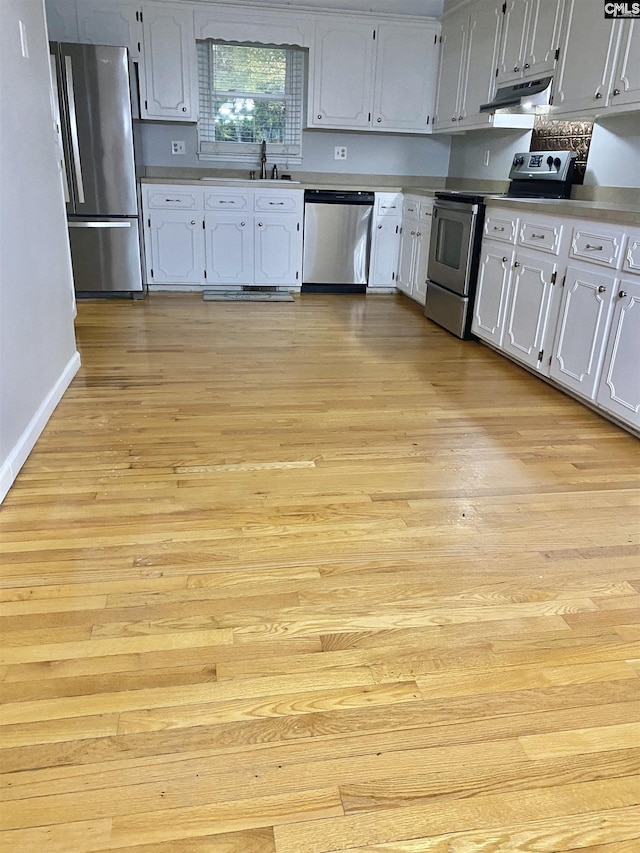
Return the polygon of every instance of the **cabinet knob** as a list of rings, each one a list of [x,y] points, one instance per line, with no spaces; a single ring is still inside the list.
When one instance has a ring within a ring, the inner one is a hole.
[[[530,64],[529,63],[525,63],[524,65],[524,69],[527,70],[530,68]]]
[[[378,123],[381,123],[382,120],[381,117],[378,117],[377,120]]]
[[[413,230],[411,230],[410,234],[412,235],[410,236],[415,236],[416,234],[417,233]]]
[[[516,65],[513,69],[514,72],[518,72],[520,71],[520,67]]]
[[[187,107],[185,106],[186,107],[182,107],[182,111],[185,112],[187,112]]]
[[[601,99],[603,97],[601,92],[597,92],[595,96],[596,99]]]
[[[195,220],[191,220],[191,224],[194,225],[196,224]]]
[[[458,121],[462,121],[463,120],[463,116],[461,115],[459,116],[458,117]]]
[[[454,122],[457,121],[456,117],[454,117],[456,116],[452,117],[452,121]]]
[[[321,120],[322,119],[322,115],[320,114],[318,114],[317,117],[317,119]]]
[[[262,222],[258,222],[258,227],[263,227],[263,223]]]
[[[613,96],[616,96],[620,94],[621,93],[620,89],[615,88],[612,93]]]
[[[514,265],[515,268],[520,267],[520,263],[516,261],[515,260]]]
[[[241,227],[245,227],[245,222],[243,221],[240,223]]]
[[[626,298],[627,296],[627,292],[622,290],[618,293],[618,297],[621,298]]]
[[[607,288],[602,285],[598,287],[598,293],[606,293]]]
[[[422,233],[418,231],[417,233],[416,231],[416,236],[419,237],[423,236],[422,235]]]
[[[377,228],[380,229],[382,229],[382,225],[380,224],[378,224]]]
[[[507,260],[509,260],[507,256],[505,256],[502,258],[502,262],[505,263],[509,261]]]

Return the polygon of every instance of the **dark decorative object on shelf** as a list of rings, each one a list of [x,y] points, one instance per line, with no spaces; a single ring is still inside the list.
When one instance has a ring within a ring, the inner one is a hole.
[[[545,151],[566,150],[575,152],[577,156],[575,164],[574,184],[583,184],[593,127],[593,122],[587,121],[559,121],[550,119],[544,116],[536,116],[533,131],[530,150],[535,151]]]

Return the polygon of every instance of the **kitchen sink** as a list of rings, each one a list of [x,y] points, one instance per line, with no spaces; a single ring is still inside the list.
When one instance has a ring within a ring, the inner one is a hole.
[[[220,184],[238,183],[268,185],[291,185],[300,184],[300,181],[277,179],[260,179],[238,178],[225,178],[203,177],[198,180],[205,182]]]

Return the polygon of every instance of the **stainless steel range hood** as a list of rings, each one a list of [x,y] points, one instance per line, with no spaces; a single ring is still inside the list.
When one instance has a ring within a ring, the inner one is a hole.
[[[547,112],[550,103],[552,76],[547,76],[532,81],[519,83],[503,87],[498,89],[493,101],[480,106],[480,112],[502,112],[530,114]]]

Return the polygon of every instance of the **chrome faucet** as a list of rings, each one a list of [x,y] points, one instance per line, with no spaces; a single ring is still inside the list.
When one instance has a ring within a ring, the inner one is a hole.
[[[267,177],[267,171],[266,164],[267,160],[266,149],[266,140],[263,139],[261,146],[261,160],[260,179],[265,180]]]

